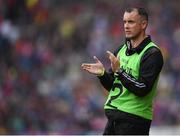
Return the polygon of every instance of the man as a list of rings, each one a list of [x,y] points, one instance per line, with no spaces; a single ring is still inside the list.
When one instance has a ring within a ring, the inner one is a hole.
[[[104,106],[106,117],[107,115],[108,121],[104,131],[104,135],[109,134],[126,134],[130,135],[133,134],[148,135],[149,133],[152,117],[153,112],[152,107],[153,99],[155,95],[159,74],[162,68],[163,64],[163,58],[160,50],[151,40],[150,36],[146,35],[145,31],[147,27],[148,23],[148,15],[146,11],[142,8],[130,8],[126,9],[123,17],[125,36],[126,36],[126,42],[116,50],[113,55],[110,51],[106,51],[111,64],[111,68],[109,72],[106,71],[103,65],[98,58],[94,56],[96,63],[91,64],[87,63],[82,64],[82,68],[90,73],[97,75],[100,81],[105,88],[109,91],[109,95],[107,100]]]

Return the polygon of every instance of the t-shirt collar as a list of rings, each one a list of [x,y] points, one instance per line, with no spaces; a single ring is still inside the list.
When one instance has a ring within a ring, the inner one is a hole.
[[[151,37],[148,35],[136,48],[132,48],[132,46],[130,41],[131,40],[126,38],[126,43],[128,50],[127,48],[127,53],[130,55],[136,52],[139,54],[140,54],[140,53],[145,47],[147,45],[151,42]]]

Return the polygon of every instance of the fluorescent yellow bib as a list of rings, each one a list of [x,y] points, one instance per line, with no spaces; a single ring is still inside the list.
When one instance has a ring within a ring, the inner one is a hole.
[[[157,88],[157,83],[158,79],[156,80],[152,89],[147,95],[143,97],[139,97],[135,95],[124,87],[119,79],[116,77],[114,81],[113,85],[109,93],[108,99],[107,100],[104,106],[104,109],[115,109],[119,110],[136,115],[140,116],[144,118],[152,120],[152,101],[155,94],[156,86]],[[131,75],[136,79],[140,78],[139,77],[140,63],[142,57],[147,50],[152,47],[158,47],[152,42],[151,42],[142,50],[140,54],[136,53],[132,54],[134,55],[127,56],[126,54],[127,46],[125,45],[121,48],[117,55],[118,58],[120,58],[120,67],[126,71],[126,73],[130,74]]]

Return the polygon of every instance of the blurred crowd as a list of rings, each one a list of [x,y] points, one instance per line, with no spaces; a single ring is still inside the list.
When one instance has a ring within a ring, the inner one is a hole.
[[[105,51],[107,50],[114,51],[118,46],[124,42],[123,22],[122,21],[123,9],[128,6],[141,6],[149,10],[149,24],[147,32],[163,52],[164,60],[165,64],[161,73],[160,80],[156,97],[154,104],[154,115],[153,126],[174,125],[180,125],[180,53],[180,8],[179,10],[180,1],[176,0],[170,2],[167,0],[153,0],[149,1],[145,0],[80,0],[0,0],[0,134],[101,134],[105,125],[106,121],[103,109],[103,105],[106,99],[107,93],[105,89],[101,86],[97,78],[83,71],[80,67],[82,62],[94,62],[93,57],[95,55],[101,60],[107,69],[110,67]]]

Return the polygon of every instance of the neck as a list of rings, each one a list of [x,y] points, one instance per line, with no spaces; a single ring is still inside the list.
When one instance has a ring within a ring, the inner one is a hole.
[[[133,39],[131,39],[131,43],[133,48],[137,48],[135,47],[139,46],[139,44],[148,36],[144,34],[141,35]]]

